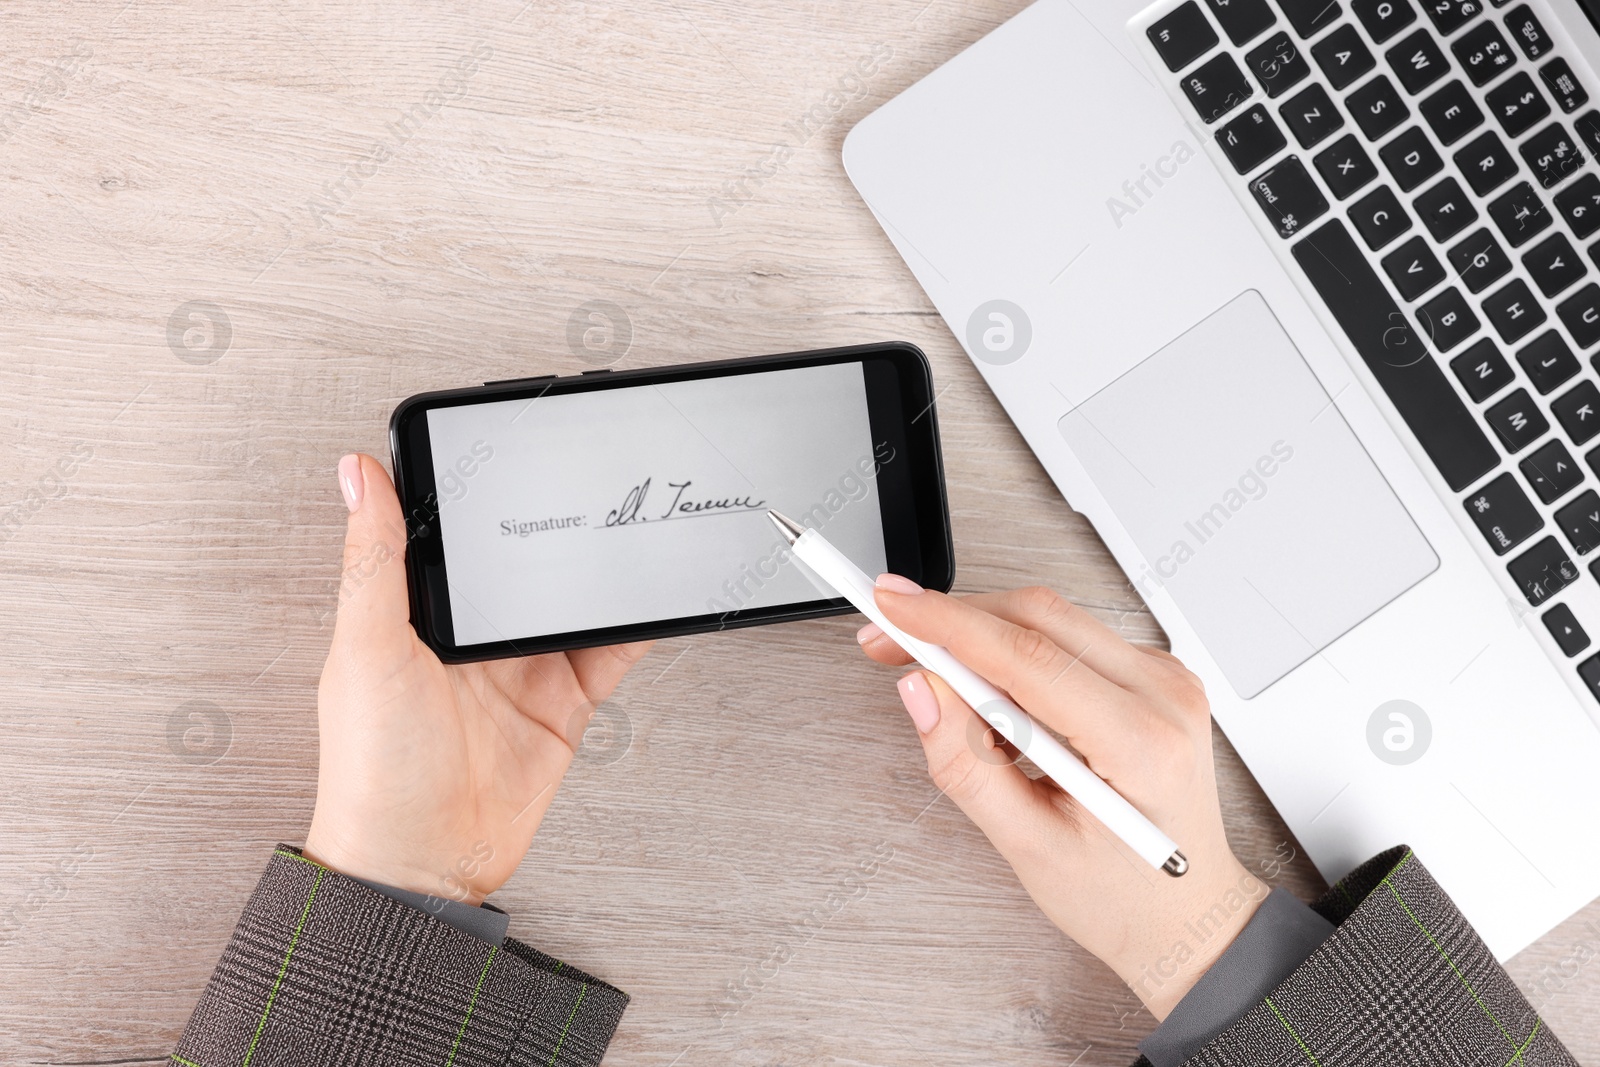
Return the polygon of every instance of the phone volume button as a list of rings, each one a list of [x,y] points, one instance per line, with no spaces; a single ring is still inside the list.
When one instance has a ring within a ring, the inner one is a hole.
[[[611,373],[613,369],[608,367],[606,368],[602,368],[584,371],[580,372],[580,376],[584,376]]]
[[[490,381],[482,383],[485,387],[489,387],[520,384],[556,378],[556,374],[545,374],[545,375]]]

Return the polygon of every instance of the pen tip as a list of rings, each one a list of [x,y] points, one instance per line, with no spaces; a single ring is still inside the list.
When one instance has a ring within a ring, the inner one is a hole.
[[[769,519],[789,544],[793,544],[805,530],[798,524],[774,509],[769,509],[767,513]]]

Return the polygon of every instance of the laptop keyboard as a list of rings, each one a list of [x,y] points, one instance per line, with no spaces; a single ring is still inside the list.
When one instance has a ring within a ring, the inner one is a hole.
[[[1554,599],[1577,581],[1600,581],[1600,353],[1600,239],[1600,188],[1600,113],[1533,7],[1510,0],[1421,0],[1271,0],[1185,0],[1148,25],[1150,43],[1234,170],[1244,194],[1276,232],[1478,530],[1566,657],[1577,659],[1592,643],[1570,606]],[[1579,678],[1600,698],[1600,653],[1577,663]]]

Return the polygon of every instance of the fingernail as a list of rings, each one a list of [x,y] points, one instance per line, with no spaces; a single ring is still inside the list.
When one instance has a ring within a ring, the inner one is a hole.
[[[939,704],[922,672],[912,672],[902,677],[897,684],[902,701],[919,732],[926,735],[937,725],[940,715]]]
[[[359,456],[353,454],[342,457],[338,465],[338,476],[341,490],[349,511],[354,512],[360,507],[364,491],[364,479]]]
[[[885,572],[878,577],[875,584],[877,589],[900,594],[917,594],[923,592],[923,588],[909,579],[899,575]]]
[[[864,645],[881,636],[883,632],[877,624],[869,622],[858,630],[856,637],[859,644]]]

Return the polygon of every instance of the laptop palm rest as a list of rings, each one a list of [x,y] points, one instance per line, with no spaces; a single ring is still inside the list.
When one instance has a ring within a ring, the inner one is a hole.
[[[1240,295],[1061,417],[1059,431],[1145,557],[1143,565],[1128,567],[1144,596],[1164,587],[1240,697],[1252,698],[1434,571],[1438,558],[1263,299],[1253,290]]]

